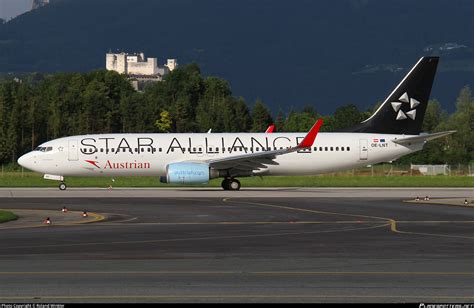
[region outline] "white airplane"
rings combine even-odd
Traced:
[[[313,175],[360,167],[381,162],[391,162],[402,156],[421,150],[427,141],[451,134],[455,131],[442,132],[430,134],[420,134],[421,128],[438,62],[439,57],[422,57],[372,116],[355,127],[342,132],[318,133],[323,121],[319,119],[308,133],[236,133],[124,134],[99,134],[65,137],[46,142],[34,150],[20,157],[17,162],[25,168],[44,174],[45,179],[60,181],[59,189],[66,190],[64,177],[75,176],[159,176],[161,182],[175,184],[203,184],[214,178],[223,178],[222,184],[223,190],[239,190],[241,185],[237,177],[284,175]]]

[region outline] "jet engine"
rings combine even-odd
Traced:
[[[204,163],[172,163],[167,166],[166,172],[166,176],[160,176],[160,182],[164,183],[175,184],[207,184],[210,179],[219,177],[219,171],[210,168],[208,164]]]

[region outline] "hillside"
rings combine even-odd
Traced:
[[[180,0],[64,0],[22,15],[0,26],[0,73],[74,71],[86,71],[105,67],[105,52],[110,50],[141,51],[164,62],[166,58],[177,58],[182,63],[198,62],[204,74],[220,76],[230,81],[234,96],[243,96],[249,101],[260,98],[276,112],[281,107],[284,111],[310,104],[320,112],[327,113],[344,104],[353,103],[362,108],[370,107],[386,96],[421,55],[441,55],[441,62],[432,97],[439,99],[446,110],[453,111],[455,99],[462,87],[468,83],[474,89],[474,2],[467,0],[448,1],[434,0],[411,1],[407,0],[378,1],[374,0],[318,1],[297,0],[289,1],[262,0],[258,1]]]

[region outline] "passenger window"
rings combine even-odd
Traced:
[[[148,147],[147,151],[150,152],[152,150]]]
[[[100,152],[102,153],[103,152],[103,148],[100,148]]]
[[[336,147],[336,151],[339,151],[339,147]]]
[[[159,148],[159,152],[162,152],[162,148]]]
[[[314,147],[314,151],[317,151],[317,147]]]
[[[325,151],[328,151],[328,147],[325,147]]]
[[[347,151],[350,151],[350,147],[347,147]]]
[[[341,147],[341,151],[344,151],[344,147]]]

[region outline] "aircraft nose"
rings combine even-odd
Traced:
[[[19,165],[25,168],[30,169],[31,169],[32,161],[31,153],[27,153],[27,154],[22,155],[17,161]]]

